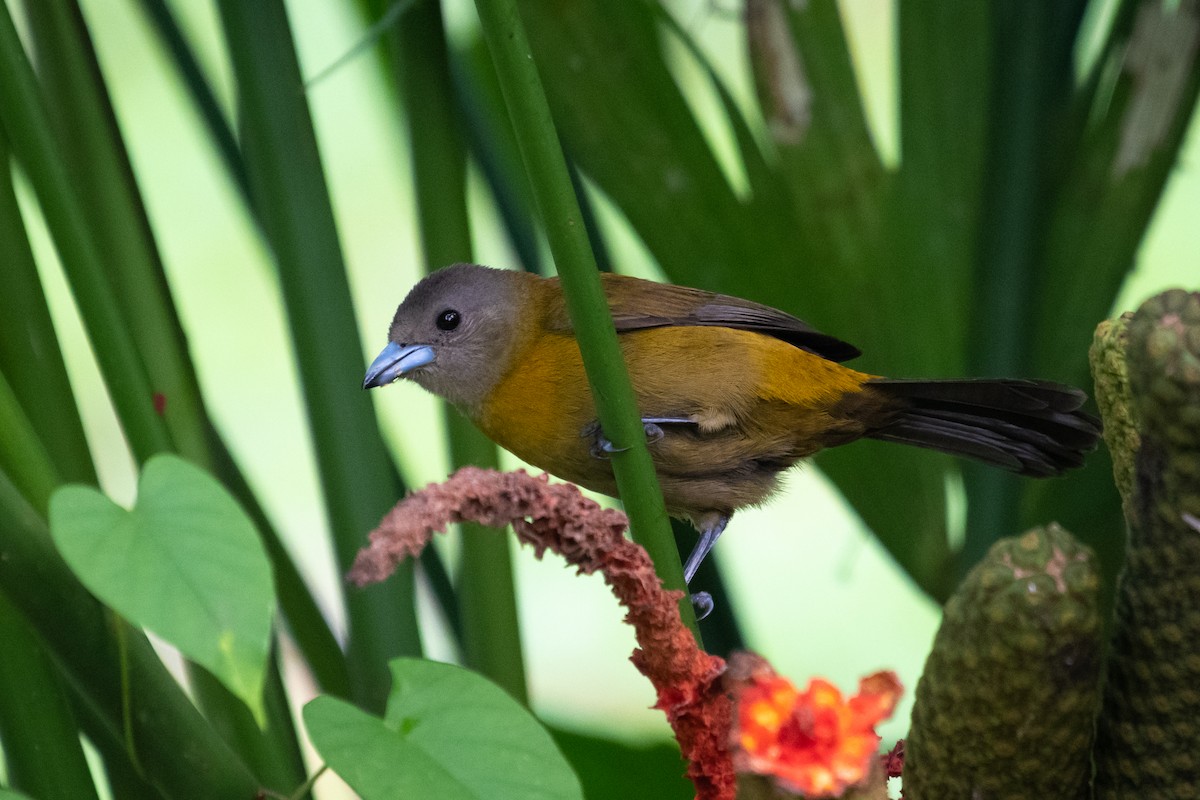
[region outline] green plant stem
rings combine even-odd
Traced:
[[[15,156],[24,168],[34,188],[72,286],[102,372],[135,456],[140,462],[156,452],[170,451],[170,439],[164,422],[154,409],[152,388],[131,336],[126,328],[97,247],[55,144],[56,140],[31,67],[20,42],[7,6],[0,12],[0,118]]]
[[[0,593],[0,642],[4,643],[4,656],[0,660],[0,739],[4,744],[4,758],[8,771],[8,784],[43,800],[86,800],[98,797],[81,745],[72,710],[57,670],[33,631],[4,594]]]
[[[4,374],[0,371],[0,468],[7,472],[27,500],[42,513],[46,512],[51,494],[60,482],[57,472],[35,430],[21,407]]]
[[[327,765],[323,764],[311,774],[302,785],[298,787],[289,795],[283,800],[300,800],[311,795],[314,785],[324,774],[329,769]]]
[[[202,403],[179,320],[174,316],[170,293],[149,221],[77,0],[48,3],[26,0],[25,5],[42,91],[68,176],[103,265],[126,329],[132,337],[155,393],[162,399],[160,415],[178,452],[193,459],[205,450]]]
[[[164,667],[144,635],[116,619],[123,628],[127,646],[121,653],[107,611],[72,575],[53,546],[45,522],[21,496],[5,473],[0,474],[0,586],[41,637],[74,686],[118,739],[123,738],[123,705],[127,697],[132,706],[128,736],[137,749],[135,762],[141,765],[147,779],[174,800],[254,797],[260,786],[251,773],[201,716]]]
[[[202,121],[230,177],[247,206],[251,205],[248,178],[237,140],[209,82],[204,74],[197,57],[188,43],[166,0],[140,0],[139,4],[143,13],[158,32],[160,41],[168,51],[192,97]]]
[[[218,6],[237,82],[244,159],[248,170],[254,206],[274,253],[292,335],[340,570],[348,570],[367,533],[401,494],[401,487],[380,436],[369,398],[359,390],[365,353],[357,332],[346,274],[303,83],[283,3],[279,0],[247,3],[236,0],[221,0]],[[348,656],[353,698],[368,710],[382,711],[391,681],[386,662],[397,655],[417,655],[421,650],[413,597],[413,570],[407,564],[387,583],[346,594],[350,633]]]
[[[222,683],[204,668],[195,664],[189,664],[189,681],[195,695],[206,710],[215,707],[229,710],[215,717],[210,715],[210,723],[253,769],[265,789],[283,793],[305,780],[307,774],[294,724],[285,694],[277,659],[273,650],[268,657],[264,690],[264,704],[266,712],[266,729],[260,729],[246,705],[236,700]]]
[[[465,136],[470,150],[488,187],[511,246],[521,266],[527,271],[539,274],[543,273],[542,254],[528,182],[524,176],[517,142],[508,115],[505,110],[485,43],[477,38],[470,48],[456,54],[451,66]]]
[[[514,0],[476,0],[476,6],[518,141],[559,274],[603,431],[616,447],[612,465],[619,492],[630,520],[633,538],[648,551],[666,587],[685,590],[680,560],[669,527],[664,503],[647,446],[638,408],[616,335],[546,98],[522,23]],[[690,603],[685,599],[679,604],[682,617],[700,641]]]
[[[96,477],[86,439],[40,280],[10,176],[7,139],[0,130],[0,203],[0,264],[4,264],[4,290],[0,294],[0,369],[58,473],[68,480],[95,483]],[[14,481],[21,477],[13,473]]]
[[[123,740],[116,737],[121,732],[114,729],[102,716],[98,708],[89,702],[81,691],[70,686],[73,690],[73,707],[80,726],[103,760],[105,774],[112,797],[122,800],[162,800],[163,794],[148,781],[146,775],[135,766]]]
[[[439,4],[434,0],[419,0],[402,17],[387,40],[408,122],[419,227],[427,272],[454,262],[472,261],[471,235],[466,196],[467,153],[457,110]],[[509,540],[477,525],[461,525],[463,546],[457,588],[463,626],[463,648],[466,664],[490,678],[524,704],[528,699]],[[454,409],[444,409],[452,462],[456,467],[468,464],[496,469],[499,465],[497,448]]]

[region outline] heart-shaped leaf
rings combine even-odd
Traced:
[[[262,694],[274,601],[271,567],[252,522],[226,489],[204,471],[173,455],[156,455],[146,463],[139,482],[137,503],[131,511],[120,507],[91,486],[65,485],[52,496],[49,512],[51,535],[66,562],[89,590],[136,625],[143,626],[178,648],[185,656],[208,669],[252,710],[261,725],[263,719]]]
[[[584,797],[577,778],[548,733],[529,712],[499,688],[477,674],[453,665],[413,659],[398,659],[390,662],[393,684],[383,720],[329,695],[318,697],[305,706],[303,714],[311,739],[327,764],[366,800],[401,797],[436,797],[440,800],[569,800]]]

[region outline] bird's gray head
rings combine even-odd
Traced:
[[[490,391],[505,374],[524,322],[526,304],[530,302],[537,278],[528,274],[467,264],[456,264],[431,274],[415,285],[396,311],[388,335],[389,343],[366,371],[364,389],[384,385],[405,377],[457,405],[474,418]]]

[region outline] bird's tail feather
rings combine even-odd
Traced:
[[[1080,409],[1087,396],[1079,389],[1050,382],[1009,379],[976,379],[931,381],[879,379],[869,384],[886,395],[898,410],[881,425],[864,434],[871,439],[900,442],[965,457],[1025,475],[1044,477],[1056,475],[1082,464],[1084,455],[1095,447],[1101,431],[1098,419]]]

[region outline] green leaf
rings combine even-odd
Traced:
[[[0,800],[32,800],[26,795],[6,788],[0,787]]]
[[[399,659],[389,662],[394,682],[382,720],[332,696],[320,696],[306,705],[302,713],[312,741],[326,762],[365,800],[400,797],[435,797],[445,800],[568,798],[583,798],[579,782],[546,730],[519,704],[499,688],[473,672],[452,665],[413,659]]]
[[[634,743],[610,739],[597,735],[551,728],[554,739],[578,775],[588,800],[622,800],[633,797],[652,798],[656,800],[692,800],[696,794],[696,788],[684,775],[686,765],[675,742],[667,739],[651,743]]]
[[[252,710],[261,725],[263,717],[262,691],[274,604],[270,566],[252,522],[225,489],[205,472],[173,455],[151,457],[142,471],[135,508],[125,510],[91,487],[69,484],[55,493],[50,502],[50,532],[64,559],[86,587],[121,614],[178,647],[185,656],[208,669]]]
[[[670,71],[661,47],[660,15],[652,3],[560,2],[553,0],[520,0],[520,11],[564,148],[588,176],[620,207],[649,249],[669,273],[671,263],[689,264],[698,285],[712,289],[722,265],[744,265],[752,241],[761,245],[765,236],[761,225],[752,229],[750,217],[736,196]]]

